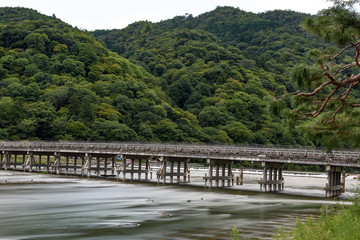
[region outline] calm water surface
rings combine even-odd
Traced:
[[[59,239],[92,239],[96,240],[113,239],[230,239],[230,231],[235,225],[239,230],[243,239],[270,238],[274,232],[281,226],[288,228],[294,224],[296,216],[302,218],[310,214],[316,214],[323,203],[333,204],[335,203],[318,197],[300,196],[285,194],[273,194],[229,189],[213,190],[205,189],[201,186],[167,185],[152,183],[126,183],[106,180],[60,177],[48,175],[31,174],[18,172],[0,171],[0,239],[32,239],[36,240]]]

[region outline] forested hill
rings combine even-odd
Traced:
[[[213,11],[194,17],[190,15],[180,16],[157,23],[145,22],[137,22],[121,30],[100,30],[93,32],[94,36],[112,50],[127,58],[132,62],[144,67],[148,72],[160,78],[163,90],[172,98],[174,104],[196,115],[203,125],[202,111],[215,107],[227,116],[228,124],[208,124],[208,126],[222,129],[234,120],[238,126],[233,128],[240,129],[239,123],[244,124],[251,131],[250,138],[240,137],[248,142],[263,143],[299,144],[300,138],[296,130],[287,128],[283,120],[269,114],[267,107],[267,97],[282,94],[285,88],[290,91],[295,90],[289,80],[290,70],[299,63],[309,62],[308,51],[312,49],[323,49],[329,45],[303,31],[300,23],[310,15],[289,11],[271,11],[259,14],[250,13],[231,7],[218,7]],[[249,96],[256,97],[262,104],[260,108],[267,113],[257,113],[248,100]],[[201,95],[200,86],[205,86],[211,91],[207,96]],[[234,89],[233,94],[223,88]],[[231,83],[239,83],[238,89]]]
[[[249,13],[236,8],[228,7],[218,7],[213,11],[194,17],[191,15],[179,16],[159,23],[139,22],[133,24],[124,29],[107,31],[99,30],[93,33],[97,38],[101,40],[112,50],[128,58],[134,55],[134,51],[142,47],[148,48],[149,44],[161,36],[161,34],[178,29],[199,30],[203,30],[214,35],[231,49],[235,48],[240,51],[242,55],[248,59],[254,60],[257,66],[273,73],[279,73],[287,75],[287,69],[300,62],[307,61],[307,51],[313,48],[319,48],[323,49],[329,45],[302,30],[301,22],[310,15],[296,12],[276,10],[258,14]]]
[[[65,140],[121,141],[128,140],[166,141],[167,133],[177,141],[185,140],[187,132],[179,129],[176,121],[181,121],[198,126],[196,118],[180,109],[175,109],[167,103],[168,98],[159,86],[159,80],[136,65],[110,51],[96,40],[91,34],[77,29],[53,17],[47,17],[29,9],[19,8],[1,8],[0,18],[0,140],[40,139]]]
[[[261,144],[304,145],[312,143],[298,129],[289,126],[286,119],[270,112],[269,100],[292,88],[288,78],[288,69],[294,64],[306,60],[306,51],[319,45],[318,40],[304,33],[298,25],[306,15],[287,11],[277,11],[260,14],[247,13],[235,8],[223,7],[196,17],[189,15],[177,17],[159,23],[137,22],[121,30],[86,32],[73,27],[56,18],[42,15],[33,10],[21,8],[0,8],[0,140],[43,139],[66,140],[119,141],[129,140],[136,141],[238,143]]]

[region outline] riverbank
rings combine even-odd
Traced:
[[[336,240],[353,240],[360,239],[360,194],[359,187],[356,188],[356,193],[347,204],[339,204],[336,206],[328,206],[324,205],[321,209],[321,213],[319,217],[307,217],[306,220],[302,221],[298,219],[296,221],[295,226],[292,230],[288,231],[281,229],[279,233],[274,235],[274,239],[283,239],[306,240],[311,240],[315,239],[320,240],[329,240],[327,239]],[[238,235],[235,228],[235,231],[234,239],[238,239]]]

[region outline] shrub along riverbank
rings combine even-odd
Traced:
[[[331,207],[326,206],[322,207],[320,217],[316,218],[312,217],[307,218],[307,220],[303,222],[297,219],[294,229],[289,232],[281,230],[274,237],[274,239],[288,239],[311,240],[315,239],[322,240],[334,240],[338,239],[345,240],[351,240],[360,239],[360,188],[357,187],[355,196],[351,199],[350,204],[339,204],[335,207]]]
[[[340,203],[336,207],[323,206],[319,217],[310,216],[304,221],[296,220],[294,228],[292,230],[288,231],[280,229],[278,233],[274,234],[273,239],[315,240],[353,240],[360,239],[360,187],[358,186],[355,191],[356,193],[350,200],[350,202]],[[232,230],[232,236],[233,240],[238,240],[242,239],[238,230],[235,226]]]

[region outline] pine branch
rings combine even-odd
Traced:
[[[349,45],[344,48],[339,52],[337,54],[330,58],[330,60],[333,60],[339,56],[348,49],[352,48],[353,47],[358,44],[360,43],[358,42],[355,44],[353,43]]]

